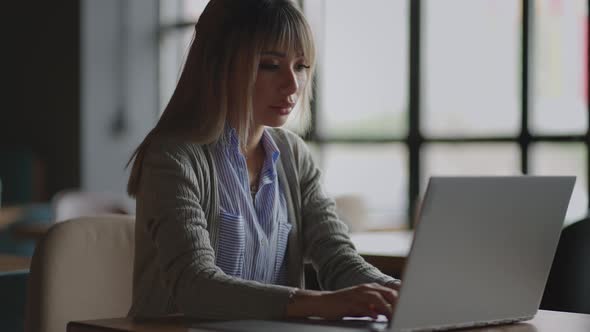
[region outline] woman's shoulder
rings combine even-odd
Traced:
[[[172,159],[180,163],[193,163],[205,160],[205,155],[208,148],[206,144],[195,143],[185,138],[177,136],[161,136],[153,137],[146,149],[146,157],[149,159]]]
[[[280,145],[279,143],[288,145],[292,150],[298,151],[305,147],[305,143],[303,139],[299,135],[288,129],[282,128],[268,128],[269,131],[276,143]]]
[[[305,171],[314,164],[312,154],[305,141],[297,134],[287,129],[281,128],[269,128],[271,134],[281,153],[281,158],[284,164],[291,164],[300,171]]]

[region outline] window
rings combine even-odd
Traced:
[[[532,39],[533,43],[531,69],[529,74],[531,79],[531,100],[529,124],[532,142],[527,153],[529,167],[528,171],[532,174],[545,175],[576,175],[577,179],[566,217],[566,223],[570,223],[588,215],[588,177],[590,166],[588,162],[590,148],[588,122],[589,115],[588,86],[588,2],[583,0],[537,0],[533,9]]]
[[[370,211],[366,228],[404,227],[409,225],[418,198],[425,188],[429,175],[504,175],[527,174],[550,175],[577,175],[577,181],[566,219],[568,223],[587,215],[589,204],[588,196],[590,135],[588,129],[588,2],[583,0],[504,1],[500,0],[372,0],[370,6],[359,0],[301,0],[302,6],[315,34],[319,55],[312,132],[307,138],[322,169],[327,190],[334,196],[358,195]],[[172,93],[194,28],[194,24],[207,0],[161,0],[161,98],[163,106]]]
[[[160,0],[160,29],[159,33],[160,49],[159,73],[160,77],[160,109],[163,111],[173,92],[180,75],[182,66],[186,57],[193,35],[195,23],[207,4],[209,0]]]
[[[320,165],[325,171],[325,185],[331,196],[342,196],[355,195],[364,201],[369,213],[365,226],[369,228],[407,224],[408,158],[407,148],[403,141],[408,132],[407,94],[408,30],[408,1],[372,0],[370,7],[356,0],[305,1],[304,9],[316,36],[318,47],[317,103],[314,130],[310,138],[320,144]]]
[[[587,1],[581,0],[536,0],[536,4],[533,36],[534,56],[532,71],[534,97],[531,112],[531,132],[541,135],[586,134],[588,127],[588,110],[587,29],[588,20],[587,7]]]

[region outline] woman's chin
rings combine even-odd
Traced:
[[[274,118],[272,119],[268,119],[265,121],[264,121],[263,125],[268,127],[272,127],[276,128],[277,127],[281,127],[286,124],[288,119],[288,114],[287,116],[283,116]]]

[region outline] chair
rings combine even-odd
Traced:
[[[563,229],[540,307],[547,310],[565,311],[590,314],[590,218],[587,218],[569,225]]]
[[[24,256],[32,256],[35,248],[35,241],[25,237],[21,237],[18,230],[32,226],[47,227],[53,223],[54,217],[50,204],[46,203],[34,203],[30,204],[24,204],[13,208],[17,211],[7,227],[0,230],[0,253]]]
[[[25,331],[34,332],[62,332],[66,330],[67,322],[75,320],[84,320],[126,316],[131,304],[134,236],[134,218],[129,216],[115,215],[79,218],[55,224],[37,246],[32,260],[29,277],[25,327]]]

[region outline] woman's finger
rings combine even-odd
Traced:
[[[385,315],[389,319],[391,319],[393,312],[393,305],[386,300],[382,294],[378,291],[366,291],[367,298],[366,299],[368,307],[370,311],[375,313]]]
[[[388,287],[372,283],[374,284],[367,284],[371,289],[377,291],[385,298],[387,302],[393,306],[397,303],[398,293],[396,290],[389,288]]]

